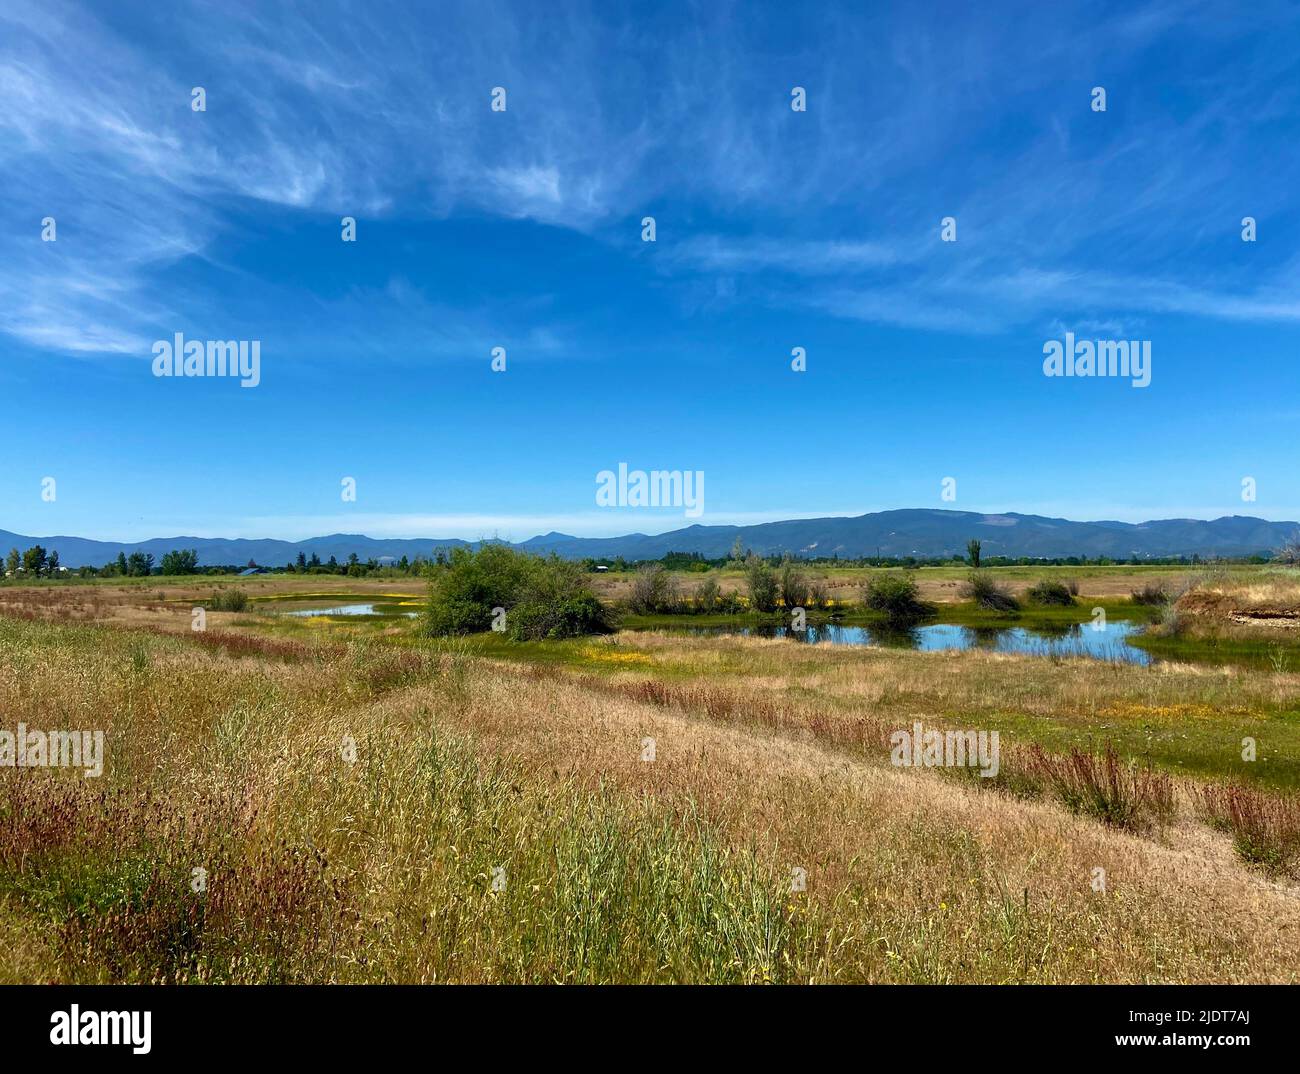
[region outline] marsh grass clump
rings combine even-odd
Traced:
[[[900,573],[879,573],[871,576],[863,588],[862,599],[864,606],[873,611],[883,613],[892,623],[909,623],[933,613],[934,607],[920,600],[917,581],[911,576]]]
[[[1140,589],[1131,591],[1131,598],[1134,604],[1156,607],[1167,605],[1170,601],[1170,595],[1164,584],[1158,582],[1147,584]]]
[[[1050,754],[1037,744],[1031,745],[1025,755],[1026,774],[1036,778],[1072,811],[1091,816],[1113,827],[1136,830],[1163,823],[1172,818],[1176,809],[1172,778],[1168,775],[1130,762],[1121,761],[1113,744],[1109,743],[1101,756],[1073,748],[1066,754]]]
[[[1074,602],[1074,595],[1068,585],[1049,579],[1044,579],[1028,589],[1026,595],[1027,600],[1033,604],[1049,606],[1072,606]]]
[[[1271,874],[1300,876],[1300,803],[1295,799],[1252,789],[1236,784],[1209,784],[1192,787],[1193,797],[1200,815],[1211,826],[1232,836],[1236,852],[1242,860]]]
[[[986,610],[1001,612],[1015,612],[1020,610],[1020,602],[1013,596],[1008,588],[983,571],[973,571],[961,590],[964,596]]]

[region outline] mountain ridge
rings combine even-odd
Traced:
[[[1078,521],[1039,515],[905,508],[859,515],[786,520],[741,526],[695,524],[657,535],[631,533],[613,537],[578,537],[554,531],[514,543],[515,548],[570,557],[656,559],[669,552],[698,553],[710,559],[728,554],[738,537],[743,547],[763,555],[834,556],[932,557],[964,554],[967,540],[980,539],[984,555],[1034,558],[1095,557],[1236,556],[1266,554],[1300,529],[1300,524],[1235,515],[1209,520],[1182,518],[1129,523],[1112,520]],[[64,567],[101,566],[121,554],[139,551],[154,555],[156,561],[172,549],[195,548],[202,566],[240,564],[253,560],[263,566],[283,566],[301,553],[345,561],[354,551],[361,560],[429,556],[436,550],[482,544],[455,538],[374,538],[361,534],[332,534],[296,541],[262,538],[159,537],[137,542],[114,542],[64,535],[37,537],[0,530],[0,552],[39,543],[49,551],[57,551]]]

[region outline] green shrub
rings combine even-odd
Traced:
[[[559,639],[611,632],[613,626],[608,610],[589,588],[585,573],[579,565],[553,555],[546,558],[525,556],[524,567],[514,603],[506,606],[506,633],[515,640]]]
[[[1011,612],[1020,610],[1020,603],[1007,588],[984,571],[976,571],[971,574],[963,589],[963,594],[982,608],[1003,612]]]
[[[429,604],[423,619],[424,632],[436,636],[461,635],[492,630],[495,608],[504,609],[505,632],[515,640],[553,639],[608,632],[614,628],[608,610],[589,588],[586,575],[578,564],[551,557],[532,556],[498,544],[486,544],[476,550],[461,548],[453,549],[446,562],[433,569],[429,589]]]
[[[915,578],[903,574],[881,573],[870,576],[863,589],[863,603],[869,609],[883,613],[892,621],[901,622],[920,618],[933,611],[932,607],[919,599],[919,590]]]
[[[546,602],[524,601],[506,613],[507,634],[514,640],[560,639],[608,633],[613,629],[608,610],[594,594],[584,593]]]
[[[756,611],[766,613],[774,612],[777,606],[778,580],[775,570],[764,560],[751,554],[745,564],[746,581],[751,608]]]
[[[714,575],[708,575],[697,588],[694,595],[693,610],[700,614],[709,614],[715,611],[719,603],[720,587],[718,580]]]
[[[1037,605],[1069,606],[1073,605],[1074,599],[1070,589],[1064,584],[1051,580],[1042,580],[1028,590],[1026,595],[1029,602]]]
[[[514,603],[526,569],[525,556],[503,545],[486,544],[475,550],[464,548],[452,549],[446,561],[433,570],[429,588],[429,604],[424,616],[425,632],[438,636],[477,633],[491,629],[494,607],[509,609]]]
[[[807,606],[809,588],[806,576],[788,555],[782,561],[779,577],[782,601],[786,609]]]
[[[225,591],[214,591],[208,603],[209,609],[215,611],[241,612],[246,609],[248,602],[247,594],[241,589],[237,588]]]

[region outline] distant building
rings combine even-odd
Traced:
[[[239,572],[239,577],[245,577],[265,573],[265,568],[258,566],[247,568]]]

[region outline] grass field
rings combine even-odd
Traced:
[[[1148,667],[979,652],[928,653],[644,631],[566,642],[512,643],[494,635],[430,642],[409,619],[290,618],[276,611],[355,598],[413,609],[424,596],[420,583],[240,579],[251,601],[243,612],[210,612],[205,631],[191,631],[191,607],[218,587],[210,580],[151,580],[149,585],[0,586],[0,727],[102,728],[106,742],[105,774],[97,780],[66,769],[0,768],[0,981],[939,982],[1295,981],[1300,974],[1300,662],[1252,667],[1167,660]],[[1286,646],[1298,587],[1279,573],[1240,571],[1212,577],[1180,600],[1181,622],[1156,644]],[[890,734],[919,720],[929,728],[998,730],[1003,758],[998,778],[890,764]],[[1118,606],[1151,575],[1075,571],[1082,594]],[[1043,577],[1040,571],[1009,576],[1016,587]],[[1255,740],[1255,761],[1243,760],[1243,739]]]

